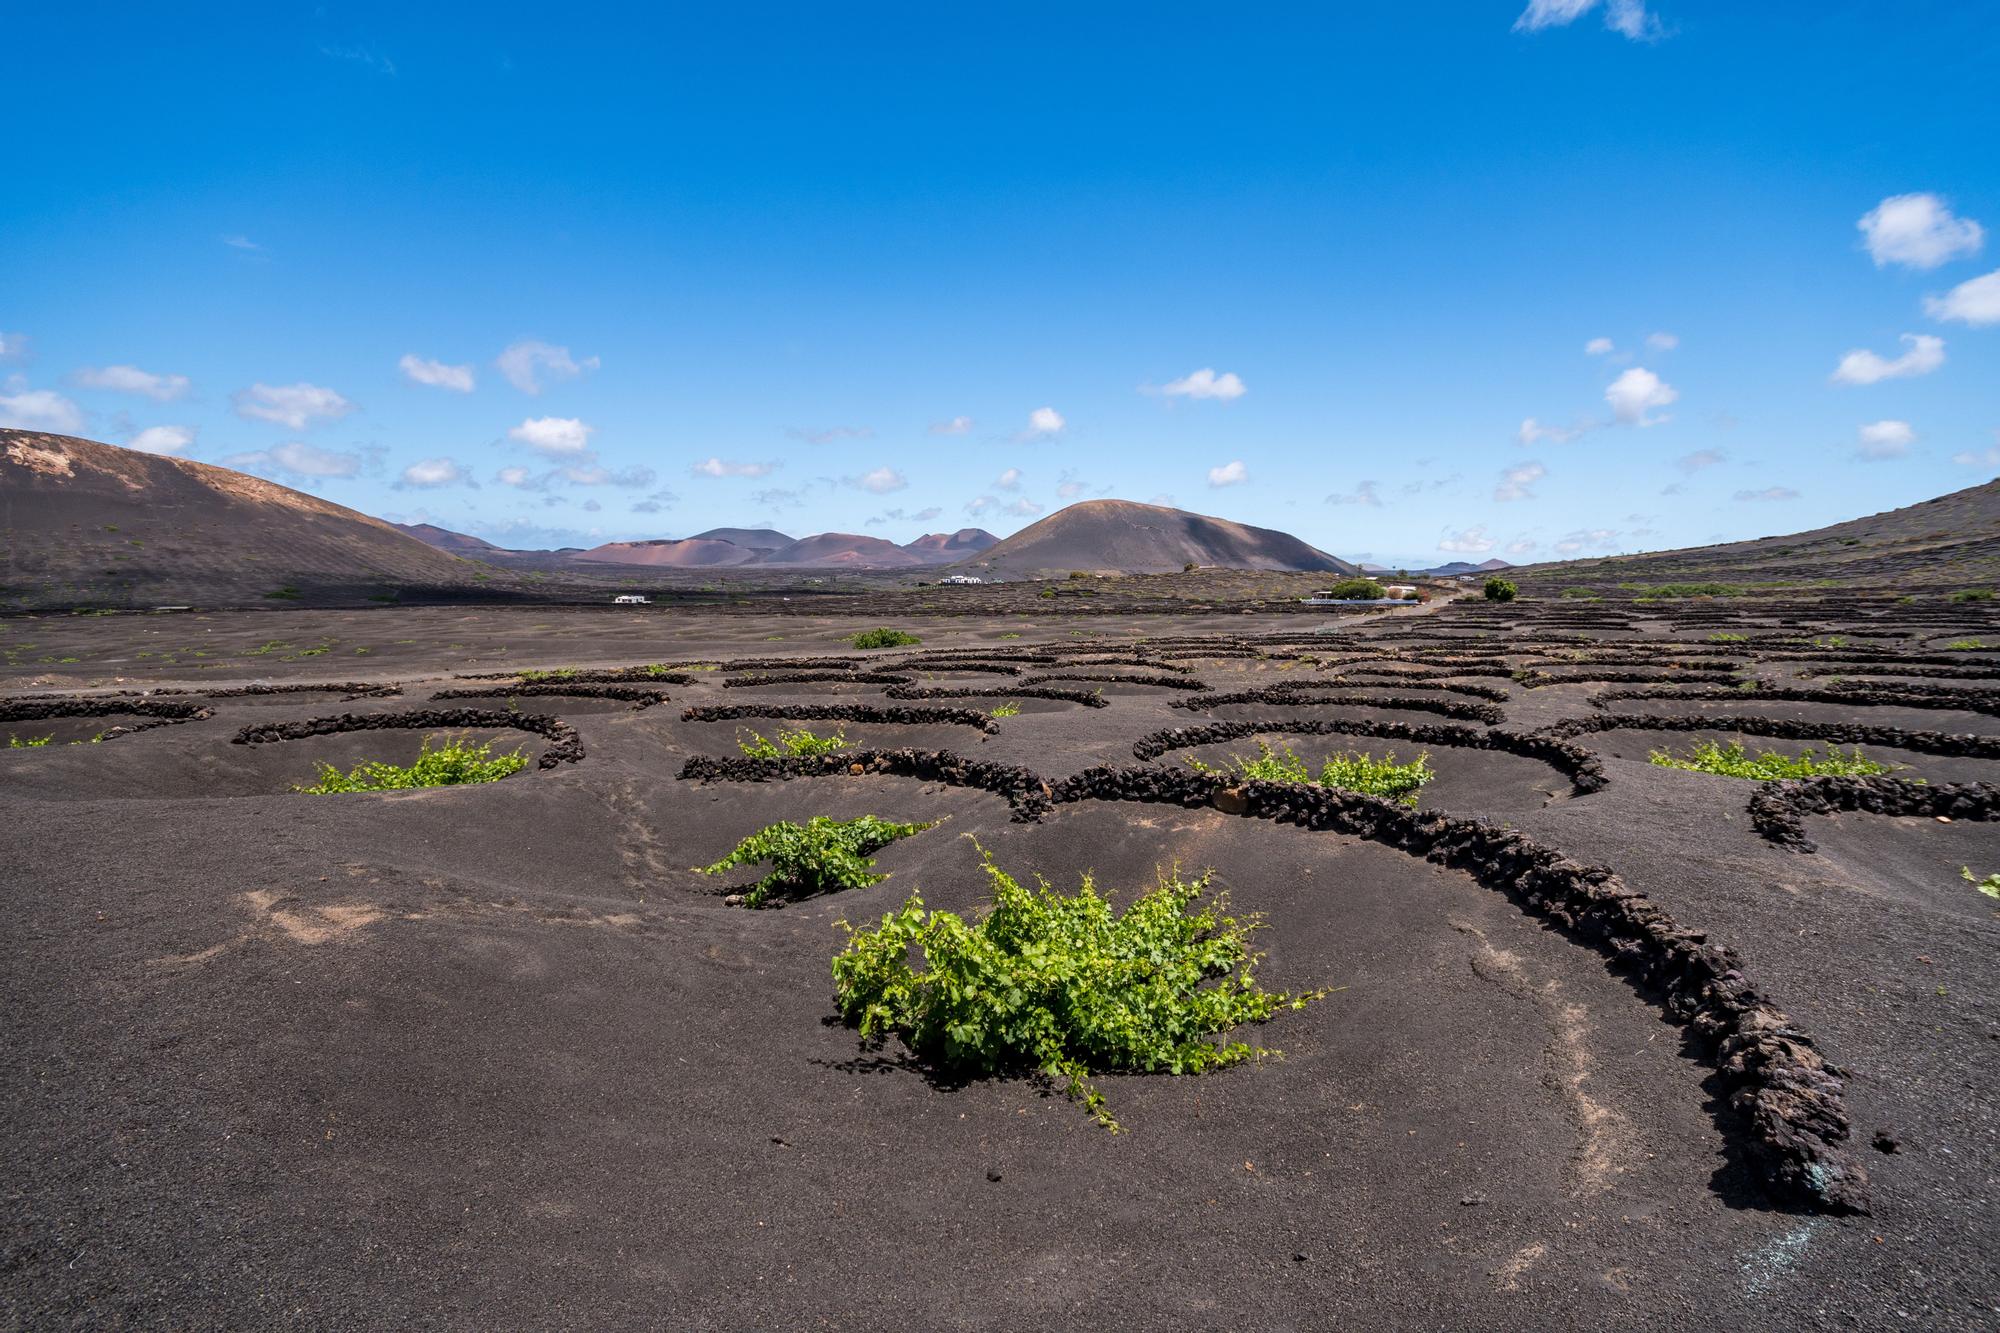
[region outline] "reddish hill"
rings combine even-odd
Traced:
[[[0,606],[271,605],[267,599],[321,594],[354,600],[397,590],[492,588],[475,577],[492,569],[439,551],[385,522],[266,480],[222,467],[59,435],[0,428]]]
[[[504,549],[477,537],[429,524],[410,524],[392,523],[391,526],[436,549],[473,558],[480,558],[486,554],[504,553]]]
[[[981,528],[965,528],[952,533],[936,533],[924,535],[904,545],[901,549],[917,556],[929,563],[950,563],[989,549],[998,543],[1000,539]]]
[[[1119,500],[1090,500],[1068,506],[961,564],[1021,576],[1041,572],[1076,570],[1146,573],[1178,571],[1188,564],[1238,569],[1311,570],[1353,574],[1357,568],[1286,533],[1174,509]]]
[[[687,568],[725,567],[749,563],[758,558],[758,552],[724,540],[691,538],[679,540],[652,540],[608,543],[570,555],[571,560],[588,563],[609,563],[658,567]]]
[[[780,549],[791,544],[797,539],[776,530],[720,527],[692,535],[691,540],[712,540],[723,541],[757,552],[765,552]]]
[[[886,540],[855,534],[825,533],[803,539],[759,558],[758,565],[875,569],[911,568],[931,562]]]

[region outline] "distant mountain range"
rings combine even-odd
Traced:
[[[1399,573],[1445,577],[1494,572],[1514,568],[1510,563],[1496,558],[1475,564],[1463,561],[1456,561],[1428,568],[1389,567],[1366,562],[1360,566],[1361,572],[1371,575],[1378,575]]]
[[[550,564],[619,565],[676,569],[741,567],[876,570],[913,569],[952,563],[996,545],[999,539],[982,529],[968,528],[951,533],[928,534],[902,546],[863,534],[825,533],[797,539],[771,529],[716,528],[684,539],[659,539],[605,543],[592,548],[545,551],[512,551],[431,524],[397,525],[402,531],[438,549],[504,564]]]

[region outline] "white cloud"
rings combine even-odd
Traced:
[[[1567,26],[1598,7],[1599,0],[1529,0],[1529,4],[1514,24],[1514,31],[1535,32],[1551,27]],[[1644,0],[1607,0],[1605,8],[1605,27],[1632,40],[1652,40],[1662,35],[1661,23],[1647,10]]]
[[[1248,469],[1241,459],[1220,466],[1209,468],[1207,475],[1207,484],[1212,488],[1220,488],[1246,483],[1249,479]]]
[[[790,437],[814,444],[824,444],[850,439],[859,440],[872,439],[876,433],[872,428],[838,426],[834,427],[807,429],[791,428],[785,433]]]
[[[906,489],[909,484],[901,472],[891,466],[883,466],[872,470],[857,478],[850,478],[849,483],[874,494],[886,494]]]
[[[406,353],[397,363],[405,377],[413,383],[464,393],[471,393],[475,386],[474,370],[470,365],[452,365]]]
[[[1680,340],[1678,336],[1670,332],[1658,331],[1648,335],[1645,341],[1647,346],[1653,350],[1663,352],[1675,350],[1679,345]]]
[[[1547,475],[1547,470],[1541,462],[1529,461],[1503,470],[1492,496],[1496,501],[1509,502],[1536,498],[1531,487]]]
[[[362,459],[358,453],[328,451],[303,442],[288,442],[266,450],[236,455],[226,460],[227,465],[245,470],[274,471],[314,478],[352,478],[360,472]]]
[[[1669,418],[1647,416],[1650,410],[1668,406],[1677,400],[1678,392],[1652,372],[1639,366],[1624,371],[1606,390],[1605,398],[1618,422],[1643,427],[1659,424]]]
[[[587,457],[578,461],[558,466],[551,475],[580,486],[596,486],[607,485],[629,488],[640,488],[650,486],[658,479],[656,473],[650,467],[636,466],[613,471]]]
[[[714,478],[741,477],[761,477],[769,474],[776,469],[776,463],[732,461],[712,457],[691,467],[691,475]],[[763,494],[775,494],[775,492],[767,492]]]
[[[505,377],[516,389],[531,395],[541,393],[545,380],[574,379],[586,371],[598,369],[601,363],[596,356],[575,360],[568,348],[530,339],[515,342],[502,351],[495,363]]]
[[[1244,395],[1248,389],[1234,372],[1226,372],[1219,375],[1211,368],[1202,368],[1166,384],[1161,391],[1165,396],[1204,400],[1232,401]]]
[[[221,242],[231,248],[248,251],[260,251],[263,247],[246,236],[239,234],[227,234],[220,237]]]
[[[1855,224],[1864,235],[1866,247],[1878,267],[1895,264],[1918,269],[1932,269],[1952,259],[1973,255],[1982,247],[1984,230],[1976,221],[1955,217],[1945,200],[1932,193],[1912,193],[1885,198]]]
[[[1020,469],[1011,467],[1004,471],[992,484],[997,489],[1007,491],[1017,491],[1021,484],[1023,475]]]
[[[1371,480],[1363,480],[1357,482],[1352,492],[1345,494],[1337,493],[1329,494],[1325,499],[1325,503],[1340,505],[1350,504],[1368,507],[1381,507],[1383,503],[1378,494],[1378,482]]]
[[[1536,418],[1528,418],[1523,420],[1516,433],[1517,442],[1525,446],[1544,440],[1560,444],[1569,443],[1579,438],[1590,429],[1590,423],[1580,423],[1568,429],[1542,425]]]
[[[1908,350],[1892,361],[1866,349],[1854,349],[1844,355],[1831,378],[1834,382],[1858,385],[1872,384],[1884,379],[1920,376],[1934,371],[1945,363],[1944,341],[1937,336],[1921,334],[1902,334],[1901,341]]]
[[[1759,490],[1744,489],[1736,491],[1732,499],[1742,502],[1765,502],[1786,501],[1799,498],[1799,492],[1791,488],[1779,486],[1774,486]]]
[[[496,475],[498,480],[503,484],[515,487],[526,487],[530,485],[534,477],[529,468],[514,465],[501,468]]]
[[[295,430],[305,429],[315,419],[334,420],[346,416],[353,410],[352,404],[334,390],[304,382],[286,386],[270,386],[259,382],[232,395],[237,414],[246,418],[270,421]]]
[[[1722,452],[1710,449],[1703,449],[1687,454],[1676,460],[1676,466],[1689,475],[1709,467],[1718,465],[1726,461]]]
[[[1052,435],[1060,432],[1066,427],[1066,422],[1062,415],[1051,407],[1044,406],[1036,409],[1029,414],[1029,434],[1034,435]]]
[[[0,362],[20,359],[26,356],[30,341],[26,335],[21,333],[0,331]]]
[[[114,365],[100,368],[86,367],[78,370],[72,378],[79,387],[143,395],[158,401],[170,401],[185,395],[192,385],[186,376],[153,374],[128,365]]]
[[[432,458],[413,463],[404,469],[397,484],[401,488],[437,488],[471,482],[470,472],[456,461],[449,458]]]
[[[1574,531],[1553,544],[1553,549],[1560,555],[1573,555],[1588,549],[1601,550],[1607,549],[1617,543],[1619,535],[1615,530],[1603,529]]]
[[[0,426],[29,430],[73,434],[82,428],[83,414],[76,404],[56,392],[48,390],[23,390],[11,396],[0,394]]]
[[[196,431],[190,427],[175,425],[161,425],[147,428],[139,432],[128,441],[127,447],[139,451],[165,455],[179,454],[192,445],[196,437]]]
[[[1044,509],[1042,505],[1025,497],[1017,497],[1001,506],[1002,512],[1018,517],[1031,517],[1041,514]]]
[[[957,416],[947,420],[932,423],[928,428],[928,433],[937,436],[961,436],[969,434],[973,430],[974,420],[967,416]]]
[[[1917,436],[1909,423],[1897,420],[1882,420],[1858,427],[1858,457],[1871,460],[1880,460],[1905,457]]]
[[[1943,297],[1927,296],[1924,303],[1926,312],[1931,318],[1941,321],[1955,321],[1978,327],[2000,323],[2000,269],[1967,281],[1953,288]]]
[[[1596,356],[1610,355],[1615,349],[1614,341],[1608,337],[1597,337],[1589,340],[1584,346],[1585,355]]]
[[[570,418],[542,417],[526,419],[508,431],[509,438],[528,445],[542,453],[554,456],[575,455],[583,451],[595,429],[578,419]]]
[[[998,502],[995,498],[989,495],[979,495],[964,506],[964,512],[968,515],[974,517],[980,517],[997,506]]]
[[[1993,432],[1995,441],[1995,445],[1982,451],[1963,451],[1954,455],[1952,461],[1956,464],[1962,466],[1982,467],[1988,469],[2000,469],[2000,428]]]
[[[1530,554],[1539,549],[1539,542],[1532,539],[1522,538],[1509,543],[1505,549],[1505,553],[1510,556],[1520,556]]]
[[[1449,534],[1438,542],[1437,550],[1450,553],[1481,554],[1489,552],[1494,549],[1496,542],[1488,536],[1483,525],[1478,525],[1454,534]]]

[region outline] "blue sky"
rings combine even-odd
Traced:
[[[1338,554],[1408,564],[1652,549],[1805,528],[1926,498],[2000,474],[2000,17],[1986,4],[1472,0],[1438,4],[945,6],[41,5],[10,15],[12,124],[0,213],[0,420],[248,468],[361,510],[527,546],[686,534],[722,523],[910,537],[976,523],[1004,535],[1077,498],[1156,500],[1291,531]]]

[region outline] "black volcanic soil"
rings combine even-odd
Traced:
[[[1807,820],[1817,853],[1786,850],[1752,828],[1749,783],[1652,767],[1645,749],[1729,732],[1585,731],[1608,781],[1584,794],[1550,763],[1503,750],[1275,732],[1307,754],[1428,750],[1439,773],[1421,808],[1502,824],[1619,880],[1741,959],[1744,972],[1842,1070],[1843,1152],[1871,1178],[1866,1215],[1774,1192],[1755,1126],[1727,1105],[1715,1054],[1595,947],[1481,878],[1359,837],[1180,805],[1081,799],[1027,819],[991,792],[875,773],[743,783],[682,780],[682,765],[781,720],[684,721],[690,706],[836,703],[988,709],[1006,697],[902,701],[857,681],[725,689],[735,659],[827,658],[978,689],[1017,688],[1026,675],[953,671],[922,653],[1140,655],[1156,665],[1066,668],[1156,674],[1178,664],[1221,693],[1283,683],[1342,688],[1301,656],[1435,665],[1447,641],[1506,667],[1461,681],[1505,691],[1503,732],[1665,707],[1658,699],[1592,705],[1615,681],[1530,689],[1506,672],[1627,642],[1696,643],[1730,618],[1686,629],[1653,608],[1544,601],[1324,622],[1292,614],[906,618],[920,648],[856,653],[841,636],[878,622],[802,614],[439,608],[0,619],[0,708],[172,687],[214,714],[84,745],[0,751],[0,1022],[6,1040],[4,1328],[797,1328],[1978,1329],[1996,1320],[2000,907],[1958,876],[2000,871],[2000,822],[1844,814]],[[1121,1136],[1027,1080],[939,1084],[894,1046],[867,1053],[829,1017],[837,920],[869,921],[919,889],[931,906],[977,912],[986,893],[971,835],[1011,871],[1071,887],[1086,870],[1120,902],[1168,865],[1211,870],[1238,910],[1264,914],[1267,982],[1332,992],[1251,1034],[1284,1057],[1201,1078],[1105,1078]],[[254,746],[233,739],[247,725],[508,704],[505,698],[428,702],[475,674],[650,663],[689,673],[658,706],[538,694],[514,702],[575,724],[585,757],[478,787],[323,798],[290,793],[319,763],[409,757],[423,730],[347,730]],[[1189,691],[1105,683],[1103,709],[1029,698],[992,733],[947,723],[846,723],[856,745],[948,750],[1060,780],[1098,765],[1131,766],[1141,736],[1222,720],[1362,719],[1393,726],[1490,726],[1370,705],[1173,708]],[[943,823],[878,854],[886,883],[759,913],[722,903],[741,879],[692,872],[771,820],[867,814]],[[1941,632],[1926,607],[1831,598],[1786,612],[1811,632],[1860,621],[1912,653]],[[1984,713],[1856,704],[1846,716],[1873,726],[1995,735]],[[1936,782],[1989,780],[1994,761],[1866,746]],[[397,682],[400,696],[223,693],[250,683]],[[1161,754],[1154,771],[1255,751],[1248,738]],[[1820,719],[1839,706],[1743,699],[1728,713]],[[1748,647],[1741,663],[1772,686],[1798,687],[1794,663]],[[0,722],[0,734],[100,728],[110,715]],[[498,727],[474,733],[538,756],[545,738]],[[2000,642],[1981,608],[1956,623]]]

